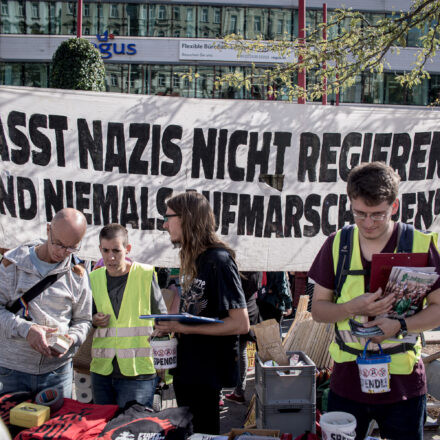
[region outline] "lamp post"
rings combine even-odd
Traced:
[[[77,38],[81,38],[82,36],[82,14],[83,0],[78,0],[77,9]]]
[[[306,16],[306,9],[305,0],[299,0],[298,7],[298,12],[299,14],[298,19],[298,23],[299,29],[298,31],[299,43],[301,47],[305,44],[305,40],[306,34],[305,36]],[[298,86],[302,88],[305,92],[306,86],[306,71],[303,66],[298,72]],[[305,104],[305,99],[304,95],[297,98],[299,104]],[[303,57],[301,55],[297,58],[300,65],[303,60]]]

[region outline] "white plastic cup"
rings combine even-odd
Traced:
[[[153,350],[154,366],[156,370],[163,370],[175,368],[177,365],[177,338],[172,338],[164,340],[156,339],[152,339],[150,343],[152,350]]]
[[[344,412],[335,411],[333,412],[328,412],[322,415],[320,419],[320,424],[322,432],[322,440],[355,440],[356,435],[355,431],[357,423],[355,417],[351,414]]]

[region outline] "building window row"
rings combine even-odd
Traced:
[[[298,11],[294,9],[250,7],[165,4],[150,3],[146,4],[132,3],[109,3],[101,2],[97,3],[83,3],[83,35],[98,35],[106,31],[121,36],[180,37],[189,38],[219,38],[232,33],[243,35],[247,39],[254,39],[260,36],[264,39],[291,39],[297,37],[298,24]],[[0,34],[29,34],[76,35],[76,1],[36,0],[1,0]],[[306,24],[314,29],[322,20],[322,10],[307,10]],[[415,46],[419,44],[418,38],[423,34],[422,30],[416,29],[409,32],[407,46]],[[368,19],[372,24],[386,15],[382,13],[367,13]]]
[[[124,93],[177,96],[203,98],[254,99],[267,100],[274,99],[270,92],[269,88],[262,79],[265,70],[255,67],[231,66],[198,66],[174,65],[134,64],[106,64],[106,85],[107,91]],[[430,79],[424,79],[421,84],[410,89],[402,87],[396,79],[397,73],[386,72],[382,74],[364,74],[358,76],[355,84],[340,95],[340,101],[346,103],[363,103],[424,106],[433,103],[438,103],[440,96],[440,75],[431,75]],[[0,85],[28,86],[37,87],[50,87],[50,63],[0,63]],[[244,88],[235,88],[224,85],[219,89],[215,89],[215,82],[217,78],[232,72],[240,73],[250,80],[251,86],[248,90]],[[282,95],[283,85],[274,83],[271,87],[279,93],[278,100],[285,100],[288,98]],[[190,69],[195,73],[199,76],[192,81],[182,75],[189,73]],[[308,82],[313,82],[313,75],[309,75]],[[327,99],[331,102],[335,97],[330,95]],[[296,78],[292,78],[292,82],[296,83]]]

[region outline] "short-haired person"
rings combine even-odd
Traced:
[[[220,391],[222,387],[232,387],[236,385],[238,374],[237,346],[239,334],[246,334],[250,329],[245,297],[242,288],[233,250],[217,236],[214,215],[208,201],[203,195],[193,191],[176,195],[167,200],[164,228],[168,231],[172,243],[180,246],[180,272],[182,280],[182,291],[180,311],[200,316],[219,319],[224,322],[195,325],[160,321],[156,323],[156,328],[164,333],[176,332],[178,336],[177,367],[174,371],[173,383],[178,406],[188,406],[192,412],[194,432],[218,434],[220,429],[219,410]]]
[[[6,252],[0,266],[0,393],[10,393],[18,391],[27,391],[37,393],[46,388],[61,388],[65,397],[71,397],[73,376],[72,359],[75,351],[84,341],[91,326],[91,307],[92,299],[89,281],[86,271],[72,255],[79,250],[87,227],[86,220],[82,213],[72,208],[66,208],[57,212],[47,227],[47,240],[36,240]],[[56,281],[27,303],[27,307],[14,314],[7,309],[29,289],[48,276],[54,274],[63,274]],[[48,343],[48,336],[55,331],[67,337],[71,347],[62,353],[55,351]]]
[[[415,440],[423,438],[423,428],[426,410],[426,378],[423,363],[420,358],[421,350],[420,337],[414,347],[387,340],[408,332],[416,334],[422,331],[436,327],[440,324],[440,281],[436,282],[431,291],[426,297],[426,307],[407,318],[393,319],[382,317],[393,308],[394,295],[388,295],[381,299],[381,289],[369,293],[369,271],[373,254],[395,252],[400,242],[399,232],[403,229],[402,225],[393,221],[391,217],[397,213],[399,205],[398,192],[400,177],[392,168],[380,162],[375,162],[368,164],[362,164],[352,169],[348,177],[347,190],[355,223],[349,272],[337,299],[335,295],[336,283],[335,276],[339,252],[340,231],[330,236],[324,244],[309,271],[309,275],[316,283],[313,298],[312,310],[313,318],[319,322],[336,323],[336,338],[329,348],[335,363],[332,371],[328,407],[328,411],[345,411],[353,414],[357,418],[356,439],[364,439],[370,420],[375,419],[379,426],[381,436],[388,439]],[[348,318],[353,318],[369,327],[378,325],[385,335],[374,337],[368,348],[377,352],[379,343],[391,355],[390,374],[390,391],[381,393],[365,393],[361,391],[358,367],[355,361],[367,339],[360,340],[351,334],[348,324]],[[428,266],[433,266],[440,274],[440,258],[436,245],[437,235],[413,230],[412,251],[428,253]]]
[[[94,333],[92,345],[92,360],[90,368],[94,403],[100,404],[116,404],[123,408],[127,402],[134,400],[145,406],[152,407],[157,378],[149,340],[153,330],[153,320],[139,319],[139,315],[156,314],[166,314],[167,310],[158,284],[153,266],[134,262],[126,258],[131,249],[126,228],[119,224],[109,224],[102,228],[99,235],[100,251],[104,261],[104,267],[94,270],[90,275],[94,302],[93,325],[97,327]]]

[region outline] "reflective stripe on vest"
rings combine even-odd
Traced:
[[[415,364],[419,359],[421,351],[420,340],[415,347],[415,351],[409,351],[391,355],[392,360],[390,370],[392,374],[410,374],[413,370]],[[342,288],[340,297],[337,299],[337,303],[345,303],[356,297],[362,295],[365,289],[364,284],[364,277],[361,275],[348,275]],[[366,338],[360,338],[351,334],[348,319],[336,323],[342,339],[347,345],[358,350],[363,350],[366,342]],[[425,234],[414,229],[414,237],[413,241],[412,252],[428,252],[430,244],[436,236],[435,234]],[[350,270],[363,270],[359,242],[359,231],[356,226],[353,232],[352,255],[350,263]],[[345,352],[334,342],[332,342],[329,349],[331,355],[336,363],[355,361],[356,355]],[[334,265],[334,272],[336,272],[339,254],[340,230],[335,237],[332,250]],[[386,340],[380,344],[384,348],[394,347],[400,344],[393,341]],[[368,318],[364,316],[355,316],[354,319],[360,322],[365,322]],[[369,350],[378,350],[379,348],[377,344],[370,344]]]
[[[146,336],[151,336],[153,329],[151,326],[146,327],[137,327],[115,328],[99,328],[101,327],[96,328],[94,333],[94,337],[98,338],[113,337],[123,337]]]
[[[155,372],[149,340],[150,335],[152,334],[154,321],[150,319],[140,319],[138,315],[151,314],[150,296],[154,267],[138,263],[132,263],[125,288],[118,317],[115,316],[107,290],[106,269],[102,268],[92,272],[90,278],[94,300],[98,312],[109,314],[110,318],[108,328],[97,328],[94,333],[92,348],[92,361],[90,370],[98,374],[107,375],[111,374],[113,370],[113,359],[116,357],[121,373],[126,376],[136,376],[142,374],[151,374]]]
[[[116,355],[120,358],[126,359],[138,357],[148,357],[152,355],[152,351],[151,348],[144,348],[122,349],[118,349],[116,350],[112,348],[92,348],[92,356],[99,358],[108,358],[112,360]]]

